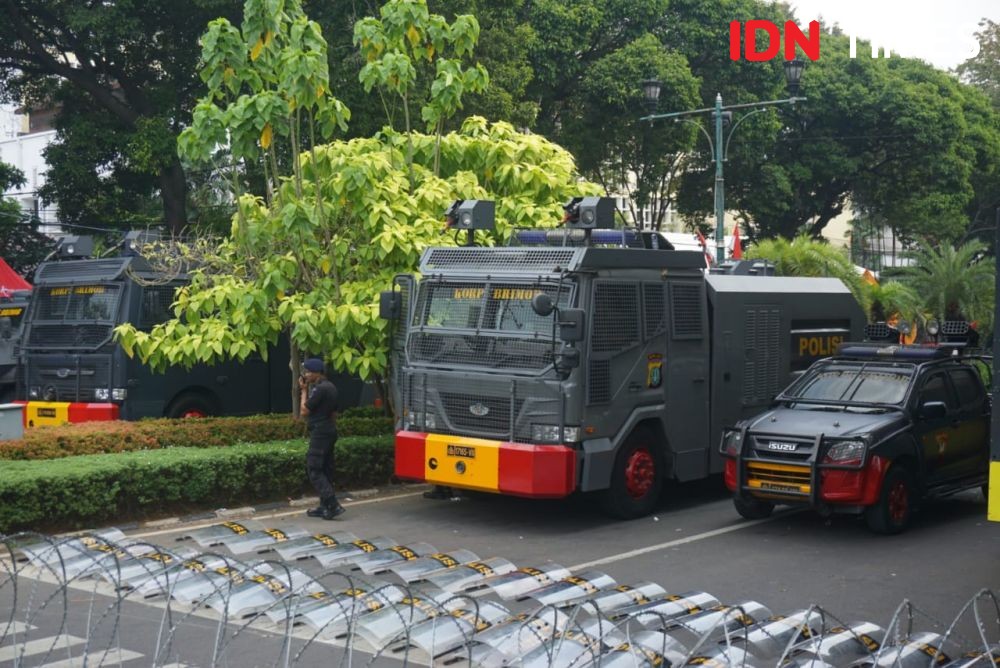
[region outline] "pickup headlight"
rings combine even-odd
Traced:
[[[723,455],[731,457],[737,457],[740,453],[742,445],[742,438],[741,431],[733,429],[728,430],[724,430],[720,447],[720,451]]]
[[[532,441],[542,443],[579,442],[580,431],[578,426],[568,426],[563,428],[563,437],[560,441],[560,429],[558,425],[546,425],[532,424]]]
[[[96,388],[94,391],[94,396],[95,400],[100,401],[108,401],[110,396],[110,390],[107,388]]]
[[[852,440],[848,441],[842,441],[833,443],[828,450],[824,459],[824,463],[843,465],[860,465],[864,459],[867,446],[864,441],[858,440]]]

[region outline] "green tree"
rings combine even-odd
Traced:
[[[83,174],[101,172],[113,185],[96,188],[96,202],[84,207],[85,212],[105,215],[114,211],[134,211],[128,200],[159,195],[163,221],[176,231],[187,225],[185,172],[175,149],[175,138],[188,117],[194,99],[197,50],[191,48],[206,21],[232,12],[233,4],[219,0],[165,3],[154,0],[103,3],[95,8],[61,0],[1,0],[0,5],[0,87],[6,100],[44,107],[61,104],[59,130],[66,152],[52,158],[60,166],[49,173],[58,199],[57,203],[67,220],[75,220],[78,202],[85,199],[94,182]],[[101,151],[73,152],[85,139],[102,143]],[[101,136],[100,132],[113,128],[113,136]],[[77,124],[72,118],[78,116],[90,119]],[[101,201],[109,197],[116,199],[114,205]],[[99,127],[99,132],[88,135],[89,128]],[[141,174],[148,178],[132,179]]]
[[[966,319],[979,322],[982,331],[991,327],[993,316],[994,284],[994,259],[986,254],[986,245],[976,239],[957,247],[947,244],[922,243],[914,256],[915,265],[904,270],[903,275],[909,286],[920,296],[923,308],[930,316],[942,320]]]
[[[51,250],[52,240],[38,231],[34,221],[24,214],[17,202],[12,199],[0,197],[0,257],[8,263],[14,271],[29,280],[37,266]],[[14,166],[0,162],[0,193],[21,187],[26,183],[23,173]]]
[[[629,195],[633,217],[638,223],[659,229],[665,217],[678,171],[686,165],[687,151],[696,139],[697,130],[689,124],[654,124],[638,121],[638,111],[643,108],[643,95],[637,82],[652,76],[662,83],[661,96],[682,108],[694,107],[698,102],[698,84],[682,55],[666,50],[654,35],[648,33],[593,63],[576,96],[564,106],[561,134],[578,159],[582,170],[603,186],[606,191]],[[645,211],[653,212],[649,220],[644,218]]]
[[[1000,109],[1000,23],[984,18],[979,22],[980,30],[974,34],[979,44],[979,52],[976,56],[965,61],[957,68],[958,74],[967,82],[982,89],[991,99],[994,107]]]
[[[374,137],[314,145],[311,127],[324,139],[348,117],[346,108],[329,95],[324,40],[296,2],[289,0],[277,14],[261,3],[247,2],[242,29],[216,20],[203,40],[203,77],[210,92],[197,106],[192,126],[181,135],[180,150],[192,159],[209,160],[225,137],[236,159],[253,159],[265,152],[272,188],[267,197],[242,194],[230,234],[209,263],[193,272],[193,282],[177,294],[176,319],[145,333],[123,325],[116,334],[127,350],[159,369],[171,364],[189,365],[224,357],[243,359],[256,352],[263,354],[282,334],[290,337],[295,377],[301,351],[324,352],[336,368],[369,378],[383,373],[387,365],[385,323],[376,317],[377,296],[399,271],[412,271],[423,248],[433,243],[454,243],[440,234],[443,210],[454,199],[481,198],[497,200],[498,233],[481,241],[494,243],[507,237],[512,226],[561,219],[561,203],[573,194],[597,192],[596,187],[579,181],[571,155],[540,137],[516,132],[509,124],[469,118],[459,131],[437,136],[386,129]],[[309,148],[292,160],[292,175],[282,176],[273,153],[276,140],[284,137],[294,151],[303,132],[309,135]]]
[[[831,277],[840,279],[852,292],[862,305],[866,304],[861,287],[862,281],[853,264],[843,250],[834,247],[823,241],[818,241],[806,235],[800,235],[792,239],[781,237],[762,240],[748,249],[746,255],[748,259],[766,259],[774,264],[776,274],[782,276]]]
[[[865,310],[870,322],[884,322],[895,316],[911,322],[925,319],[920,297],[911,287],[897,280],[887,280],[873,283],[862,280],[860,284],[860,289],[857,295],[862,306]]]
[[[920,61],[900,58],[885,59],[849,58],[848,37],[829,31],[822,34],[822,58],[807,65],[801,85],[806,101],[752,118],[736,130],[727,155],[725,188],[727,208],[738,213],[752,239],[807,233],[817,237],[830,221],[852,206],[876,215],[904,236],[925,236],[939,240],[957,240],[966,230],[971,209],[981,208],[996,168],[996,120],[983,109],[968,86]],[[689,170],[683,177],[680,210],[696,221],[712,213],[712,173],[706,160],[704,170]],[[692,72],[699,75],[698,61],[692,60]],[[726,103],[734,97],[723,89]]]
[[[413,270],[424,247],[455,243],[442,233],[442,212],[454,199],[491,199],[497,201],[497,234],[480,241],[493,244],[508,237],[513,226],[560,224],[563,202],[574,194],[599,192],[595,185],[580,182],[571,155],[540,136],[518,133],[507,123],[490,124],[476,117],[468,119],[460,130],[440,138],[440,175],[433,174],[438,137],[415,132],[408,136],[388,130],[375,137],[321,145],[301,156],[304,177],[300,193],[294,179],[285,180],[272,203],[245,195],[241,200],[242,217],[234,223],[231,235],[220,247],[218,266],[237,268],[231,274],[196,271],[193,283],[178,294],[174,313],[185,318],[160,325],[148,334],[125,325],[117,333],[127,351],[134,351],[156,368],[261,353],[283,333],[289,334],[295,351],[323,351],[336,368],[369,378],[382,376],[388,364],[384,322],[377,318],[378,293],[391,285],[394,274]],[[412,190],[404,158],[411,142],[414,153]],[[322,219],[312,213],[315,201],[325,210]]]
[[[405,131],[408,137],[413,127],[411,116],[411,97],[418,82],[419,70],[433,66],[434,73],[430,86],[430,94],[420,109],[421,118],[440,140],[446,120],[462,107],[462,98],[465,92],[482,92],[489,83],[488,73],[480,64],[464,67],[462,58],[471,54],[479,39],[480,27],[475,17],[467,14],[458,15],[450,25],[443,16],[429,13],[426,0],[390,0],[380,8],[380,18],[366,17],[355,23],[354,40],[366,61],[358,76],[367,93],[376,86],[400,99]],[[407,144],[407,165],[412,163],[413,145]],[[439,151],[435,152],[434,173],[439,169]],[[393,120],[388,104],[384,110],[391,125]]]

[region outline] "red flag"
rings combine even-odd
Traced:
[[[698,241],[702,249],[705,256],[706,262],[706,267],[710,267],[713,263],[713,259],[712,255],[708,251],[708,244],[706,239],[700,230],[701,229],[696,228],[696,233]]]
[[[736,223],[733,234],[733,242],[732,259],[742,259],[742,250],[740,238],[740,230],[739,223]]]

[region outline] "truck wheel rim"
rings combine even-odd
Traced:
[[[891,520],[896,524],[900,524],[905,520],[908,510],[908,492],[907,485],[902,481],[896,481],[893,485],[890,490],[888,499],[889,513]]]
[[[629,457],[626,464],[625,473],[626,490],[630,497],[638,499],[643,497],[649,492],[653,485],[655,474],[655,463],[648,449],[643,447],[634,451]]]
[[[202,418],[207,417],[207,414],[198,409],[190,409],[181,414],[181,418]]]

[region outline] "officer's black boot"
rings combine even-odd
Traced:
[[[322,500],[322,513],[320,516],[325,520],[332,520],[347,511],[338,501],[335,496],[332,496]]]
[[[325,508],[321,501],[320,505],[314,508],[307,510],[307,516],[311,517],[320,518],[324,516]]]

